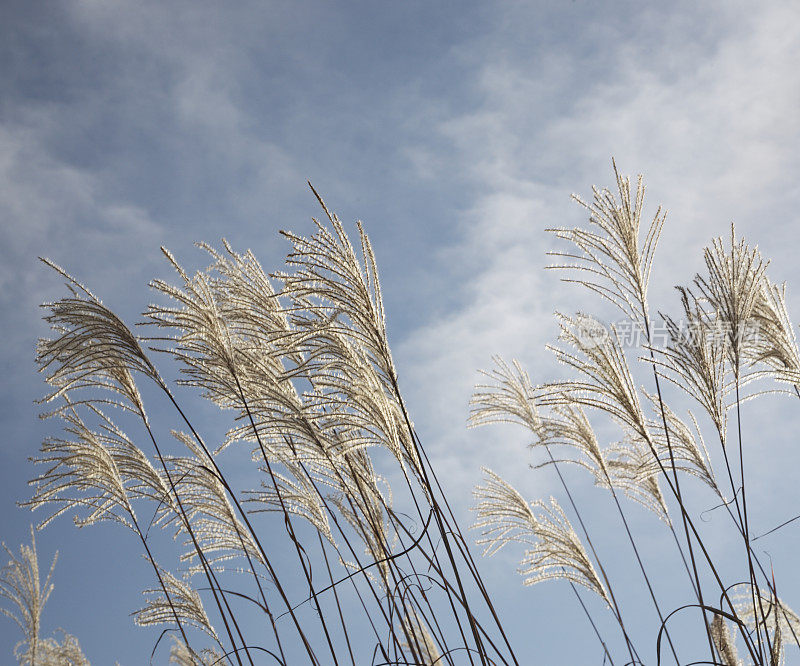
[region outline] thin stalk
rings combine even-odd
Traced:
[[[438,564],[431,558],[433,557],[421,549],[419,552],[428,563],[429,567],[438,573],[442,580],[434,580],[435,583],[444,589],[450,589],[454,597],[462,607],[466,608],[466,604],[465,600],[461,599],[453,588],[451,583],[441,573],[437,568]],[[476,625],[481,634],[494,650],[501,661],[507,665],[507,661],[481,624],[476,619]],[[402,523],[399,523],[400,528],[406,533],[409,538],[414,538],[408,531]],[[470,650],[465,647],[459,649]],[[451,652],[456,650],[455,647]]]
[[[306,468],[304,463],[298,459],[299,464],[310,481],[317,495],[322,502],[349,550],[351,555],[355,560],[359,568],[335,584],[336,585],[346,579],[351,580],[359,573],[363,575],[369,587],[388,626],[392,627],[390,618],[387,616],[378,596],[373,587],[370,578],[366,575],[366,571],[369,566],[380,564],[385,561],[390,563],[399,555],[405,554],[391,555],[385,558],[380,558],[367,541],[367,545],[373,558],[372,565],[362,565],[358,557],[345,532],[339,523],[334,512],[330,508],[327,502],[317,486],[316,481]],[[346,483],[334,461],[331,459],[329,451],[325,448],[320,440],[314,435],[314,441],[331,465],[337,476],[342,487],[346,488]],[[354,515],[359,515],[356,508],[348,492],[343,492]],[[369,503],[363,493],[360,483],[356,483],[365,507]],[[347,462],[352,475],[356,475],[349,461]],[[395,636],[395,649],[400,647]],[[376,637],[380,642],[380,637],[375,629]],[[355,588],[359,598],[361,598],[357,588]],[[319,592],[323,592],[330,588],[326,588]],[[372,625],[371,617],[367,614]],[[371,521],[371,517],[367,518]],[[372,528],[374,531],[374,524]]]
[[[318,613],[328,647],[334,662],[335,666],[339,666],[336,654],[324,616],[320,609],[314,588],[311,575],[307,567],[301,550],[301,546],[295,534],[290,515],[286,507],[269,459],[254,420],[248,402],[245,397],[239,378],[234,368],[230,366],[229,370],[235,381],[238,392],[246,411],[248,418],[257,441],[276,494],[279,500],[287,532],[294,546]]]
[[[647,442],[653,455],[677,501],[681,511],[681,518],[695,581],[694,587],[702,612],[711,661],[715,661],[715,648],[702,591],[702,587],[689,531],[690,518],[684,504],[672,446],[664,402],[654,355],[648,308],[643,294],[641,301],[642,312],[650,358],[662,422],[669,454],[674,484],[670,481],[669,476],[661,461],[655,448],[648,438]],[[692,529],[704,554],[705,549],[693,524]],[[713,562],[708,558],[710,566],[714,570]],[[676,543],[680,549],[680,544],[676,537]],[[735,612],[731,603],[731,609]]]
[[[625,640],[631,661],[631,663],[641,662],[631,641],[623,622],[621,611],[615,597],[612,586],[584,522],[575,502],[571,492],[551,451],[549,446],[545,444],[545,448],[558,476],[573,511],[577,518],[587,543],[591,550],[607,588],[613,606],[612,613],[615,617]]]
[[[763,655],[763,649],[760,626],[757,615],[758,610],[761,610],[762,620],[766,623],[763,607],[761,603],[761,596],[758,592],[758,588],[753,565],[750,541],[745,482],[745,467],[743,455],[743,444],[741,420],[741,409],[738,362],[737,364],[735,380],[737,426],[737,433],[739,453],[740,478],[741,482],[744,537],[748,561],[749,573],[751,581],[751,593],[753,597],[753,610],[756,615],[755,620],[756,635],[758,642],[760,655]],[[771,653],[771,646],[767,645],[767,650]],[[769,641],[768,632],[766,640]],[[758,604],[755,603],[758,597]]]
[[[268,616],[282,661],[285,663],[285,656],[274,616],[270,609],[262,586],[254,566],[249,552],[245,545],[244,540],[238,529],[236,530],[242,550],[248,562],[249,567],[257,586],[263,602],[265,612]]]
[[[386,558],[380,558],[367,541],[367,545],[373,558],[373,563],[369,565],[362,565],[357,554],[344,530],[319,489],[313,477],[308,471],[302,461],[298,460],[301,467],[310,481],[317,495],[320,499],[349,550],[351,556],[355,559],[358,569],[332,585],[337,585],[345,580],[352,580],[358,573],[363,575],[387,624],[391,628],[391,620],[387,615],[366,571],[371,566],[385,562],[391,562],[399,555],[391,555]],[[344,479],[326,449],[315,435],[314,440],[317,445],[331,464],[332,468],[336,473],[343,488],[346,485]],[[379,642],[380,638],[362,599],[362,605]],[[358,515],[349,493],[345,492],[344,494],[354,515]],[[367,501],[359,484],[359,492],[366,507]],[[394,634],[395,649],[400,647]],[[353,582],[355,591],[361,600],[361,595]],[[321,594],[330,588],[330,585],[317,593]]]
[[[306,421],[306,424],[312,434],[312,438],[315,444],[323,454],[338,478],[342,488],[346,488],[347,484],[339,471],[338,466],[332,459],[328,450],[321,442],[312,423]],[[316,481],[306,468],[304,463],[298,457],[298,462],[312,485],[312,486],[341,533],[358,563],[358,558],[349,543],[345,534],[339,526],[335,515],[330,509],[324,497],[317,487]],[[353,467],[352,462],[346,454],[344,458],[348,466],[350,472],[350,476],[356,481],[356,485],[364,507],[368,510],[371,505],[364,493],[360,476]],[[380,522],[380,518],[373,515],[371,511],[367,511],[369,515],[365,514],[372,533],[376,535],[383,535],[382,529],[375,521]],[[354,516],[359,515],[348,492],[344,492]],[[385,503],[384,499],[379,495],[383,508],[387,511],[387,515],[392,515],[391,511]],[[375,561],[379,561],[378,554],[373,551],[371,544],[366,542]],[[391,556],[383,559],[391,564],[389,566],[394,568],[395,556]],[[312,375],[306,373],[307,380],[313,385],[315,380]],[[381,546],[386,552],[390,552],[388,544],[381,541]],[[427,532],[427,523],[426,521],[425,534],[430,542],[430,538]],[[391,629],[391,621],[384,615]],[[414,568],[413,561],[408,557],[413,570]],[[399,646],[395,640],[395,653]],[[418,540],[415,540],[415,547],[418,547]],[[409,487],[414,498],[413,488]],[[394,573],[393,568],[391,568],[392,575],[394,578]],[[451,607],[455,614],[455,610],[451,602]],[[363,570],[364,568],[359,561],[359,565]],[[379,606],[383,612],[382,606],[379,602]],[[371,582],[369,587],[372,589]],[[407,637],[410,642],[410,637]],[[348,576],[351,580],[353,578]],[[408,482],[407,476],[406,481]],[[457,615],[456,620],[458,621]]]
[[[161,465],[166,475],[171,489],[176,499],[183,523],[191,539],[209,584],[213,596],[230,641],[232,645],[237,662],[241,665],[241,660],[225,612],[222,607],[221,597],[226,604],[223,592],[217,595],[217,590],[221,589],[211,568],[206,560],[203,552],[197,540],[186,513],[171,474],[162,455],[144,411],[140,409],[140,415],[159,459]],[[246,646],[245,653],[251,663],[253,663]],[[235,617],[231,614],[231,619],[235,624]]]
[[[367,511],[365,515],[373,535],[378,537],[380,548],[387,553],[391,553],[391,548],[385,538],[380,516],[375,516],[370,509],[371,505],[364,494],[361,477],[353,467],[351,459],[345,456],[351,478],[354,479],[363,503]],[[406,637],[407,645],[414,654],[417,647],[415,637],[409,634],[406,624],[401,621],[400,626]],[[396,606],[394,595],[389,593],[389,582],[384,578],[384,585],[387,595],[392,604],[392,611]],[[390,566],[389,571],[395,586],[399,583],[394,566]],[[406,609],[401,597],[401,604],[403,604],[403,618],[407,615]],[[429,533],[425,529],[424,537],[430,539]],[[455,615],[455,608],[451,603],[451,607]],[[388,561],[394,562],[396,557]],[[413,658],[417,658],[416,653]]]
[[[703,542],[696,527],[683,503],[679,500],[678,504],[686,526],[691,529],[692,535],[697,542],[715,580],[721,591],[722,595],[735,617],[736,609],[728,594],[725,586],[710,555]],[[678,497],[676,490],[663,463],[660,459],[649,436],[646,441],[671,491],[676,498]],[[752,658],[757,660],[754,647],[748,637],[744,636],[746,646]],[[698,593],[702,595],[702,590],[698,585]],[[663,414],[663,402],[659,396],[662,407]],[[711,642],[711,648],[713,653],[713,642]],[[690,547],[690,555],[693,553]],[[696,564],[693,565],[696,572]]]
[[[451,527],[444,516],[445,523],[455,536],[455,542],[473,578],[479,589],[508,650],[511,658],[518,666],[518,662],[495,609],[478,569],[465,538],[459,526],[452,509],[425,450],[422,446],[417,435],[413,433],[418,443],[418,448],[430,469],[431,476],[434,480],[453,524]],[[498,656],[506,663],[505,658],[498,652]]]
[[[788,614],[782,605],[779,606],[796,644],[797,644],[800,649],[800,639],[797,635]],[[758,567],[768,586],[775,592],[770,583],[770,579],[764,567],[758,558],[757,554],[754,551],[752,554],[753,560]],[[734,524],[742,535],[743,536],[742,528],[737,522],[728,504],[724,504],[728,514]]]
[[[445,544],[450,559],[450,563],[459,585],[459,592],[456,598],[465,599],[463,605],[468,617],[479,656],[484,660],[485,656],[480,639],[474,626],[474,619],[467,604],[463,586],[461,586],[456,564],[449,549],[441,517],[437,509],[438,505],[432,493],[432,489],[428,483],[428,502],[434,515],[441,538],[441,542]],[[462,628],[456,608],[450,593],[450,589],[446,587],[446,595],[463,641],[466,647],[467,640]],[[442,577],[445,578],[442,566],[439,560],[437,552],[433,545],[430,535],[426,534],[431,550],[432,557],[436,564],[437,571],[441,572]],[[419,505],[410,480],[404,470],[404,477],[419,516],[422,518],[422,511]],[[467,650],[467,659],[474,665],[471,652]],[[419,466],[422,470],[421,458]]]
[[[615,489],[610,478],[606,473],[606,478],[608,483],[615,503],[636,558],[638,564],[643,576],[651,598],[660,621],[663,626],[664,622],[664,618],[657,601],[651,584],[634,539],[631,532],[627,519],[622,509]],[[674,645],[666,625],[664,625],[667,638],[669,644],[677,665],[680,666],[680,662],[678,658]]]
[[[591,615],[573,581],[568,581],[593,630],[600,643],[609,659],[611,666],[614,666],[613,659]],[[548,446],[546,448],[552,464],[556,470],[562,486],[566,492],[566,483],[560,471],[558,463],[553,457]],[[573,503],[573,510],[578,514],[575,506]],[[566,571],[562,566],[562,572]]]
[[[450,656],[450,649],[447,643],[446,636],[438,621],[437,616],[424,589],[420,586],[420,592],[427,606],[431,613],[433,624],[437,633],[437,639],[442,650],[442,657],[452,666],[454,665]],[[405,530],[405,526],[395,516],[394,512],[387,509],[395,527],[399,542],[401,547],[405,549],[406,545],[402,535],[396,526],[399,524]],[[422,578],[424,575],[418,572],[413,560],[409,554],[408,558],[414,578]],[[445,578],[430,558],[428,558],[430,568],[436,572],[441,578]],[[431,627],[431,631],[434,631],[434,627]]]
[[[329,581],[331,583],[338,615],[352,665],[356,666],[347,628],[337,590],[335,585],[333,585],[333,577],[329,561],[324,543],[321,535],[317,530],[317,535],[320,547],[325,563]]]
[[[397,383],[397,379],[393,372],[391,379],[392,385],[402,411],[406,425],[418,458],[425,483],[429,491],[436,520],[452,567],[455,575],[460,594],[466,601],[466,597],[461,579],[444,525],[444,517],[438,504],[434,499],[434,490],[427,473],[421,452],[422,448],[419,444]],[[479,636],[472,613],[467,607],[467,614],[477,647],[481,645]],[[517,665],[518,663],[496,615],[494,615],[512,658]],[[481,659],[485,665],[485,654],[480,651]],[[446,503],[446,495],[442,494]],[[453,516],[454,522],[457,526],[457,522]],[[430,471],[433,475],[433,467]]]
[[[594,621],[579,592],[575,584],[571,581],[569,581],[570,586],[575,595],[589,622],[598,640],[603,648],[605,654],[609,660],[610,666],[614,666],[613,658]],[[564,572],[563,567],[561,572]]]
[[[672,521],[668,518],[668,526],[673,538],[687,574],[689,578],[692,588],[696,596],[698,596],[698,594],[694,579],[691,572],[687,561],[680,543],[679,538],[674,528]]]
[[[169,593],[153,557],[146,540],[134,516],[130,515],[133,519],[133,524],[136,532],[139,537],[146,552],[148,561],[149,561],[158,579],[159,584],[164,592],[177,625],[181,634],[184,644],[189,647],[189,642],[181,622],[178,616]]]
[[[317,659],[306,636],[301,627],[299,621],[291,609],[291,605],[263,547],[257,534],[251,525],[248,517],[235,494],[217,465],[215,460],[202,439],[193,426],[179,405],[166,383],[159,378],[159,386],[165,393],[211,462],[220,480],[224,485],[258,547],[263,559],[282,601],[289,610],[294,624],[302,641],[307,654],[312,663],[319,666]]]

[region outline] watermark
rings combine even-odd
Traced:
[[[676,320],[668,324],[663,321],[649,321],[649,338],[648,328],[641,322],[628,319],[615,322],[605,323],[589,315],[579,314],[575,318],[575,333],[581,345],[586,348],[601,346],[611,340],[612,336],[616,336],[620,346],[626,348],[646,347],[665,348],[679,341],[684,341],[700,345],[718,346],[731,344],[736,342],[740,345],[759,343],[761,332],[759,326],[751,321],[739,327],[734,331],[730,323],[718,320],[707,322]]]
[[[610,328],[591,316],[582,314],[576,315],[576,334],[582,346],[589,348],[600,346],[607,342],[610,336]]]

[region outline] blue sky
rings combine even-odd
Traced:
[[[581,299],[543,270],[551,243],[544,228],[582,222],[583,214],[568,196],[611,183],[611,155],[625,173],[645,173],[650,205],[662,203],[670,210],[655,270],[653,296],[660,308],[675,308],[672,285],[688,281],[701,264],[701,248],[711,237],[726,233],[731,220],[772,259],[771,276],[790,283],[790,306],[800,307],[791,286],[800,284],[796,259],[800,194],[800,37],[796,2],[460,2],[132,2],[120,0],[40,3],[6,0],[0,8],[0,300],[4,338],[0,408],[5,442],[0,449],[1,538],[12,547],[24,540],[32,517],[14,504],[28,496],[29,463],[48,427],[37,421],[33,400],[46,390],[33,366],[33,341],[44,332],[37,304],[60,294],[60,282],[35,260],[41,254],[68,268],[131,322],[148,303],[147,280],[169,274],[157,248],[166,244],[190,265],[203,261],[191,242],[226,237],[236,248],[252,248],[267,267],[278,267],[287,248],[276,232],[284,227],[307,233],[317,208],[305,180],[310,180],[345,221],[364,220],[380,262],[390,332],[401,380],[416,423],[464,516],[482,464],[489,464],[533,498],[551,491],[552,479],[529,471],[524,437],[512,431],[465,431],[467,402],[478,373],[494,353],[523,360],[536,380],[552,378],[556,366],[542,348],[554,336],[553,309],[577,310]],[[130,627],[127,613],[136,608],[143,565],[120,582],[120,567],[134,559],[109,527],[75,531],[66,520],[39,536],[42,553],[61,552],[46,622],[77,634],[93,663],[143,664],[153,646],[148,633]],[[561,663],[542,625],[553,611],[580,623],[559,585],[523,590],[511,554],[485,563],[523,650],[536,663]],[[764,440],[753,451],[753,487],[765,491],[756,517],[771,525],[798,505],[793,480],[775,472],[775,459],[797,464],[790,405],[755,410],[750,427]],[[580,625],[568,637],[577,661],[598,654]],[[776,543],[769,551],[785,569],[787,590],[800,591],[788,553]],[[0,624],[0,653],[9,654],[17,638],[8,622]]]

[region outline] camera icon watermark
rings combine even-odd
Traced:
[[[583,314],[578,314],[575,321],[576,323],[575,332],[581,345],[585,348],[592,348],[601,346],[609,340],[610,334],[609,330],[599,321],[593,317]]]

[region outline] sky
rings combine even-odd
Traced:
[[[89,0],[42,3],[6,0],[0,5],[0,320],[2,324],[0,407],[4,438],[0,451],[0,539],[15,550],[35,518],[15,504],[30,496],[31,457],[50,426],[39,421],[34,400],[47,390],[33,362],[35,339],[46,332],[38,305],[63,293],[60,280],[35,259],[44,255],[65,267],[131,323],[147,307],[149,279],[170,275],[158,247],[167,246],[187,265],[200,268],[203,258],[192,242],[228,239],[235,248],[251,248],[268,269],[279,268],[288,246],[279,229],[308,233],[318,209],[308,180],[348,225],[363,219],[379,260],[390,337],[403,391],[417,427],[464,523],[482,464],[492,467],[532,499],[556,491],[550,475],[532,471],[524,434],[505,428],[468,431],[465,425],[472,388],[495,354],[522,360],[537,383],[560,372],[544,346],[556,336],[553,310],[573,311],[593,304],[545,269],[553,242],[545,228],[583,223],[586,214],[569,197],[612,184],[611,157],[625,174],[645,174],[650,215],[660,203],[669,209],[650,290],[658,309],[675,311],[674,287],[701,269],[703,245],[735,226],[771,260],[770,277],[789,283],[789,305],[798,313],[798,205],[800,201],[800,6],[795,2],[371,2],[245,2]],[[110,526],[77,530],[65,519],[38,535],[43,560],[60,553],[45,623],[77,635],[92,663],[146,663],[153,636],[129,625],[146,570]],[[516,552],[482,562],[528,663],[599,663],[598,652],[574,607],[558,600],[569,592],[555,583],[526,589],[514,572]],[[797,421],[790,402],[762,403],[746,415],[746,432],[752,435],[754,519],[765,528],[800,512],[793,474],[781,473],[800,462],[794,443]],[[800,594],[793,567],[794,527],[781,532],[791,547],[768,543],[777,572],[783,566],[785,598]],[[0,653],[9,654],[18,637],[9,621],[0,624]],[[648,540],[648,516],[633,513]]]

